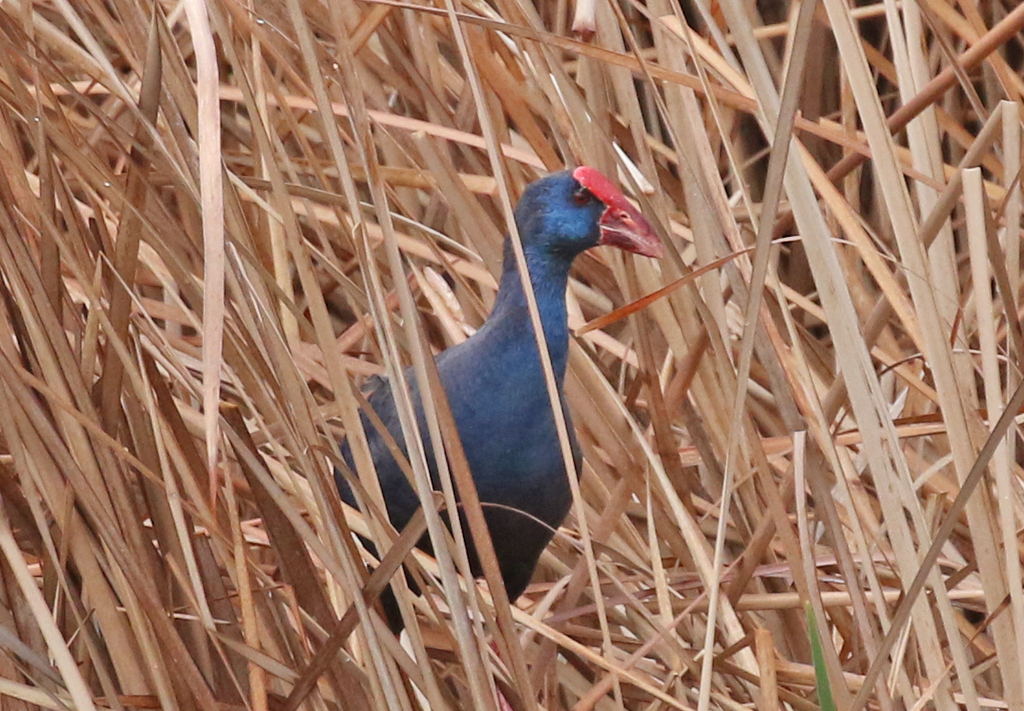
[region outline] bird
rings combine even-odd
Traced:
[[[436,363],[481,504],[509,601],[514,602],[526,589],[540,556],[571,509],[571,490],[517,261],[509,236],[504,237],[503,269],[492,311],[477,333],[437,355]],[[664,247],[653,227],[604,174],[588,165],[551,174],[527,185],[513,211],[560,396],[567,366],[569,337],[565,296],[570,268],[576,256],[593,247],[606,244],[646,257],[661,258]],[[363,412],[361,416],[390,521],[400,531],[422,505],[382,435]],[[379,378],[365,398],[403,454],[408,457],[392,391],[385,379]],[[405,626],[389,589],[381,598],[389,626],[397,633]],[[421,433],[427,431],[418,385],[411,369],[406,372]],[[334,474],[342,501],[357,507],[355,492],[339,469]],[[577,478],[580,474],[581,452],[567,411],[563,404]],[[434,489],[440,489],[431,440],[423,438]],[[466,535],[471,570],[477,578],[483,574],[471,537]],[[355,469],[348,438],[341,445],[342,458],[349,468]],[[432,552],[426,535],[417,547]]]

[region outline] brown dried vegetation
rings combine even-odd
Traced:
[[[573,40],[567,1],[213,0],[3,1],[0,9],[0,693],[5,708],[325,709],[498,709],[496,687],[515,709],[817,708],[804,605],[814,609],[838,708],[1024,708],[1021,472],[1014,416],[1022,407],[1020,297],[1022,5],[1008,0],[764,3],[651,0],[588,4],[596,32],[589,43]],[[455,343],[483,319],[493,298],[506,217],[523,185],[548,171],[582,162],[616,176],[661,230],[669,251],[660,264],[603,251],[580,259],[568,297],[574,335],[567,392],[586,459],[574,512],[542,560],[534,584],[513,610],[491,599],[485,582],[456,577],[465,564],[457,546],[441,547],[437,561],[409,550],[428,520],[397,536],[377,514],[343,510],[331,483],[339,436],[357,426],[362,381]],[[370,602],[404,558],[426,595],[416,598],[396,579],[401,603],[418,614],[404,648],[386,630]],[[371,536],[388,555],[372,578],[352,530]],[[372,494],[373,469],[360,465],[358,475]]]

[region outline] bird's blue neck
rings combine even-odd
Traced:
[[[526,246],[524,250],[529,271],[554,370],[560,380],[565,371],[568,346],[568,332],[565,296],[569,271],[574,255],[556,255]],[[488,320],[496,338],[534,338],[528,307],[516,259],[510,243],[507,237],[505,241],[503,271],[497,297],[491,315]]]

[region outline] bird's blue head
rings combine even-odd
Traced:
[[[650,224],[606,177],[594,168],[582,167],[553,174],[528,185],[515,209],[515,219],[525,249],[540,256],[571,261],[576,256],[590,247],[606,244],[649,257],[662,257],[663,246]]]

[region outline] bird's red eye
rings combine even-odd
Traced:
[[[585,205],[592,201],[594,198],[593,194],[585,188],[581,188],[574,192],[573,198],[575,203],[578,205]]]

